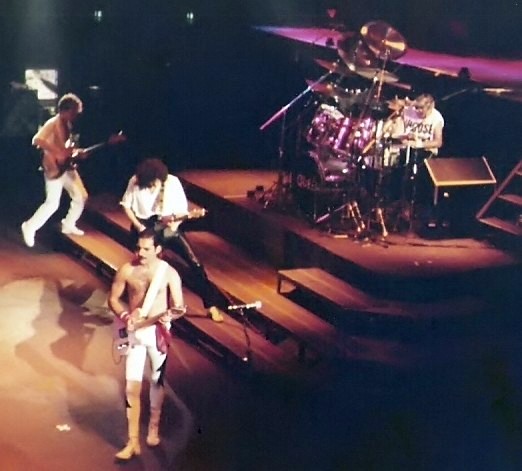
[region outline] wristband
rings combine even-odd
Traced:
[[[130,317],[130,313],[128,311],[124,311],[120,313],[119,317],[122,322],[126,324],[128,320]]]

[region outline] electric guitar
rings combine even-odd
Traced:
[[[136,312],[131,318],[133,327],[132,332],[135,332],[143,328],[156,324],[164,315],[168,314],[172,321],[177,320],[185,315],[187,308],[186,306],[180,306],[178,307],[174,307],[151,316],[145,317],[140,317]],[[117,317],[114,323],[113,350],[122,356],[127,354],[127,351],[130,345],[129,334],[129,330],[127,327],[119,317]]]
[[[41,169],[48,179],[57,179],[67,171],[77,169],[78,161],[86,158],[95,151],[109,145],[115,145],[126,141],[126,136],[121,132],[111,135],[107,140],[83,149],[77,149],[76,139],[72,136],[65,142],[65,149],[68,150],[68,155],[65,157],[43,149],[43,152]]]
[[[154,216],[149,219],[150,225],[158,232],[167,228],[173,223],[180,223],[189,219],[197,219],[203,217],[207,214],[207,210],[203,208],[196,208],[183,215]]]

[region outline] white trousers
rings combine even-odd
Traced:
[[[58,209],[63,189],[67,191],[71,199],[69,210],[63,222],[65,226],[71,227],[75,226],[83,211],[88,195],[80,176],[76,170],[65,171],[63,175],[55,179],[49,179],[44,176],[45,182],[46,199],[29,220],[26,221],[26,225],[30,231],[35,232],[41,228]]]
[[[135,333],[130,333],[129,337],[130,343],[130,347],[126,357],[126,370],[125,375],[127,381],[135,381],[142,382],[145,368],[145,362],[148,356],[151,364],[151,379],[153,383],[157,383],[160,377],[162,366],[166,360],[166,354],[158,350],[156,344],[156,326],[154,325],[140,329]]]

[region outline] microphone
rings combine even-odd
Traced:
[[[231,311],[245,309],[258,309],[262,307],[262,302],[260,301],[255,301],[255,302],[244,304],[233,305],[229,305],[227,308],[228,311]]]

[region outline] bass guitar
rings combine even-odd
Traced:
[[[177,320],[184,316],[187,310],[187,306],[180,306],[178,307],[170,308],[155,315],[144,317],[140,317],[137,313],[131,318],[132,322],[132,332],[135,332],[146,327],[156,324],[164,315],[169,315],[171,321]],[[126,324],[118,317],[114,321],[113,351],[121,356],[126,355],[129,347],[130,347],[129,330]]]
[[[68,152],[66,157],[44,150],[42,158],[42,164],[40,168],[49,179],[57,179],[67,171],[76,169],[78,165],[78,161],[86,158],[94,152],[106,146],[114,145],[127,141],[126,137],[121,130],[119,133],[111,135],[107,140],[90,146],[83,149],[78,149],[75,140],[72,136],[65,142],[65,147]]]

